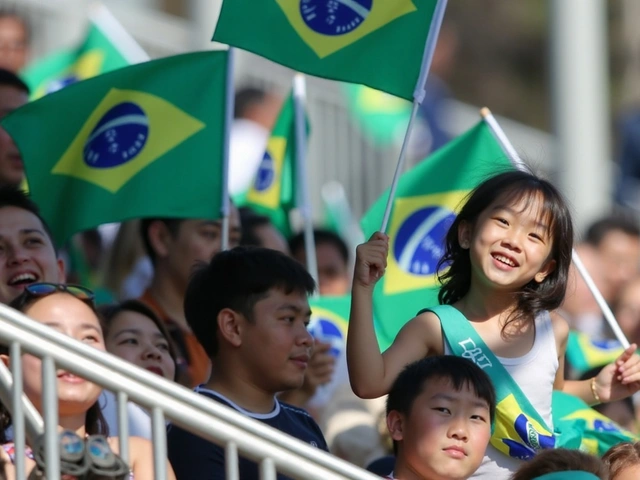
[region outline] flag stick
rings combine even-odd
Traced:
[[[313,221],[309,196],[307,177],[307,170],[306,157],[307,153],[306,142],[307,138],[305,109],[306,99],[306,83],[304,75],[298,73],[294,76],[293,83],[294,109],[295,135],[297,182],[297,203],[303,219],[304,225],[304,236],[307,270],[316,282],[318,282],[318,275],[315,242],[313,228]]]
[[[228,250],[229,246],[229,234],[230,226],[229,222],[230,208],[230,203],[228,179],[229,175],[229,159],[231,130],[233,122],[235,97],[234,78],[234,49],[229,46],[227,61],[227,65],[225,114],[224,136],[223,145],[222,180],[222,197],[221,205],[222,227],[222,235],[221,250]]]
[[[103,3],[97,1],[90,4],[88,14],[91,21],[97,27],[111,40],[114,45],[117,45],[123,56],[132,64],[144,62],[150,60],[149,56]]]
[[[629,346],[629,342],[619,326],[611,310],[579,257],[578,253],[573,248],[572,253],[572,260],[574,265],[584,280],[591,293],[601,309],[605,318],[615,335],[617,339],[625,349]],[[529,169],[520,157],[502,129],[488,108],[485,107],[481,109],[480,114],[489,127],[494,136],[511,162],[518,170],[525,171],[529,171]]]
[[[413,107],[401,149],[389,193],[389,197],[386,206],[380,231],[386,232],[394,200],[398,182],[404,167],[406,152],[413,129],[415,119],[420,105],[424,102],[426,82],[432,61],[440,30],[447,4],[447,0],[438,0],[433,14],[425,46],[420,73],[413,96],[414,96]]]

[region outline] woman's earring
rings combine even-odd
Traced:
[[[460,241],[460,247],[463,249],[469,249],[469,244],[468,240],[464,239],[465,240]]]

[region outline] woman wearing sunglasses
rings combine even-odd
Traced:
[[[106,350],[102,329],[93,302],[93,293],[89,290],[79,286],[44,283],[28,285],[24,292],[9,305],[34,319],[79,341],[102,350]],[[101,391],[100,387],[64,370],[57,370],[59,426],[70,438],[77,434],[77,438],[96,438],[98,450],[109,448],[117,454],[119,450],[117,437],[108,437],[108,428],[100,410],[98,399]],[[147,440],[131,436],[129,442],[131,478],[137,480],[153,480],[153,456],[151,443]],[[26,354],[21,357],[23,373],[24,392],[39,412],[42,412],[41,396],[42,392],[41,360],[31,355]],[[28,469],[34,468],[38,452],[28,452]],[[175,475],[167,461],[168,479],[175,480]],[[100,438],[93,435],[104,435],[109,445],[99,445]],[[2,359],[6,362],[12,361],[4,354]]]

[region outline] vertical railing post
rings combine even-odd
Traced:
[[[127,407],[128,401],[128,397],[126,393],[119,391],[117,393],[117,413],[119,446],[121,458],[128,464],[130,459],[129,450],[129,434],[128,411]]]
[[[60,476],[60,460],[58,426],[58,405],[57,382],[56,368],[53,358],[49,356],[45,356],[42,360],[42,409],[44,413],[45,458],[46,468],[46,476],[47,480],[59,480]]]
[[[10,347],[11,368],[13,379],[12,404],[12,422],[15,451],[15,462],[16,478],[21,479],[26,478],[25,451],[26,442],[25,421],[22,402],[23,388],[23,381],[20,343],[13,341]]]
[[[163,410],[159,407],[154,407],[152,410],[152,436],[153,444],[154,466],[154,476],[155,480],[167,480],[167,473],[166,469],[167,461],[167,449],[166,424]]]

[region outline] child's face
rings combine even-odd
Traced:
[[[428,381],[424,391],[414,400],[409,416],[392,411],[388,415],[387,422],[392,438],[400,443],[396,472],[397,478],[403,478],[409,472],[418,477],[430,480],[459,480],[468,478],[478,468],[481,463],[491,435],[491,425],[489,405],[466,386],[459,391],[455,390],[447,378],[435,378]]]
[[[544,214],[542,197],[538,193],[528,203],[525,198],[513,204],[508,204],[502,199],[497,200],[481,213],[474,226],[465,223],[461,224],[459,231],[459,239],[461,246],[470,248],[473,277],[479,282],[510,290],[521,288],[533,279],[540,284],[555,267],[555,260],[551,259],[552,243],[550,226]]]
[[[241,332],[242,343],[240,347],[245,369],[252,378],[254,383],[267,392],[277,392],[301,387],[310,357],[313,340],[307,329],[311,312],[306,294],[298,292],[285,293],[279,289],[271,289],[267,297],[257,302],[253,309],[253,322],[243,322]]]

